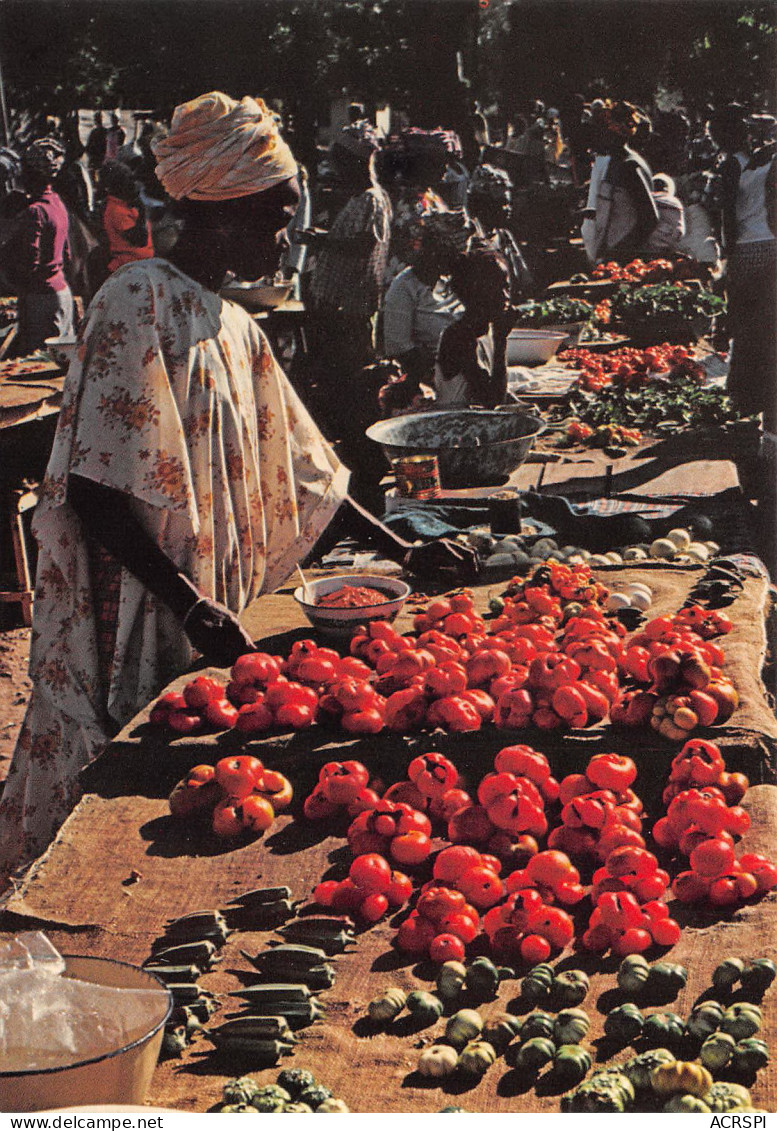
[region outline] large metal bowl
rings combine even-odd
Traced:
[[[508,407],[496,410],[479,409],[439,410],[410,414],[376,422],[366,430],[366,435],[380,445],[388,461],[410,455],[437,455],[442,486],[450,488],[491,485],[504,482],[526,459],[536,438],[545,430],[545,425],[538,417],[528,414],[519,408]]]
[[[159,990],[159,1005],[153,1017],[129,1026],[128,1041],[119,1047],[108,1045],[78,1059],[64,1057],[62,1065],[14,1071],[5,1070],[0,1063],[0,1112],[26,1112],[72,1105],[143,1104],[160,1051],[164,1026],[172,1011],[172,995],[165,985],[150,971],[114,960],[85,956],[65,955],[65,976],[102,986],[131,990]],[[35,1033],[30,1033],[31,1048],[35,1047]]]

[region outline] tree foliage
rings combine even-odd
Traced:
[[[344,93],[369,103],[405,108],[415,124],[455,126],[470,94],[512,110],[534,94],[561,104],[565,97],[599,79],[612,93],[647,102],[660,84],[681,90],[691,104],[734,97],[750,101],[754,92],[773,90],[776,3],[738,0],[2,0],[0,7],[0,48],[11,106],[61,114],[80,106],[134,106],[168,112],[177,102],[209,89],[222,88],[236,95],[260,92],[283,107],[302,143],[310,143],[318,123],[326,119],[330,97]],[[457,55],[472,86],[463,85],[457,72]]]

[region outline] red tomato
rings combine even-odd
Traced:
[[[439,925],[443,933],[452,934],[459,938],[466,945],[473,941],[479,932],[479,921],[475,911],[471,908],[472,914],[461,911],[450,912],[441,919]]]
[[[520,953],[522,958],[527,962],[533,965],[544,962],[550,957],[551,951],[551,946],[547,939],[537,934],[528,934],[522,940],[520,944]]]
[[[447,822],[457,812],[461,809],[472,805],[472,798],[462,789],[455,788],[446,791],[442,796],[431,800],[429,810],[432,817]]]
[[[410,866],[420,863],[431,854],[431,841],[428,835],[416,830],[412,830],[396,836],[391,840],[390,851],[392,859],[401,864]]]
[[[432,882],[423,889],[416,904],[416,911],[437,925],[447,914],[462,910],[466,905],[466,898],[462,891]]]
[[[752,874],[756,880],[759,892],[765,892],[777,887],[777,865],[764,856],[753,853],[747,853],[742,855],[739,862],[741,867],[748,873]]]
[[[494,764],[496,771],[506,771],[510,773],[525,776],[539,786],[550,777],[550,766],[545,756],[528,746],[522,745],[504,747],[495,755]]]
[[[313,894],[314,901],[324,907],[330,907],[336,890],[340,881],[330,880],[326,880],[319,883],[314,887]]]
[[[186,817],[198,812],[210,811],[216,803],[223,798],[223,790],[215,779],[213,767],[209,765],[199,765],[190,770],[186,777],[177,783],[170,794],[168,800],[171,815],[175,817]]]
[[[479,803],[487,809],[498,797],[508,794],[518,786],[519,778],[515,773],[507,772],[494,772],[486,775],[482,780],[478,788],[477,795]]]
[[[255,652],[245,654],[237,659],[231,670],[232,680],[238,685],[255,683],[267,685],[277,679],[280,674],[280,664],[275,657],[263,652]]]
[[[558,884],[567,883],[579,883],[579,873],[565,853],[554,850],[547,850],[538,853],[530,858],[526,866],[526,874],[530,879],[546,885],[554,889]]]
[[[225,695],[225,686],[217,679],[206,676],[198,676],[184,686],[183,696],[187,706],[197,711],[202,711],[211,702],[215,700],[223,700]]]
[[[511,658],[506,652],[491,648],[476,652],[466,663],[466,676],[469,687],[485,686],[498,678],[506,676],[510,671],[512,664]]]
[[[366,788],[360,791],[352,801],[348,803],[347,810],[348,815],[352,818],[365,811],[372,811],[381,800],[379,794],[372,789]]]
[[[698,902],[707,898],[709,887],[709,881],[695,872],[690,870],[679,873],[675,878],[672,884],[672,890],[677,899],[683,902]]]
[[[465,669],[462,665],[454,661],[445,661],[426,671],[425,679],[425,687],[429,694],[435,698],[440,698],[457,695],[467,688],[467,677]]]
[[[238,808],[244,829],[256,833],[261,833],[267,830],[272,825],[275,815],[273,805],[264,797],[257,793],[253,793],[243,799]]]
[[[178,734],[187,735],[196,733],[203,728],[203,718],[198,714],[194,713],[191,709],[187,708],[186,710],[173,710],[168,713],[166,719],[166,725]]]
[[[401,806],[398,818],[396,824],[396,830],[397,834],[403,834],[412,831],[418,831],[429,837],[432,831],[431,822],[425,814],[402,802],[397,802],[398,806]]]
[[[710,838],[702,841],[693,848],[689,857],[692,870],[707,878],[715,877],[729,871],[735,860],[734,850],[731,844],[721,838]]]
[[[503,898],[504,892],[504,885],[499,876],[488,867],[480,863],[467,869],[461,874],[456,882],[457,886],[471,904],[479,910],[487,909],[493,906]]]
[[[391,882],[392,870],[387,860],[381,855],[377,853],[370,853],[357,856],[352,862],[349,871],[349,878],[354,884],[365,892],[386,892]]]
[[[235,726],[238,718],[238,709],[225,698],[210,700],[203,709],[204,717],[209,725],[218,729],[229,729]]]
[[[350,877],[338,882],[332,897],[331,907],[335,911],[343,913],[354,913],[358,912],[365,897],[365,893],[363,889],[354,884]]]
[[[463,941],[455,935],[448,933],[438,935],[433,938],[429,946],[429,956],[432,961],[441,964],[448,961],[456,961],[461,962],[465,956],[465,947]]]
[[[490,722],[493,718],[496,706],[495,702],[491,695],[481,689],[469,689],[462,692],[460,697],[473,706],[480,716],[482,722]]]
[[[388,887],[385,892],[387,898],[390,905],[394,907],[401,907],[409,900],[412,894],[413,888],[412,880],[405,874],[397,870],[391,871],[391,879]]]
[[[612,943],[613,953],[624,957],[631,954],[640,953],[648,949],[653,941],[650,933],[643,928],[631,927],[619,934]]]
[[[303,812],[305,817],[310,820],[320,820],[329,819],[334,816],[339,812],[339,806],[329,800],[318,785],[317,785],[304,801],[303,806]]]
[[[480,712],[470,702],[461,695],[452,695],[434,700],[428,708],[427,717],[428,726],[434,727],[438,726],[455,733],[479,730],[482,723]]]
[[[249,735],[263,733],[272,728],[275,722],[273,714],[260,695],[260,701],[247,703],[239,708],[234,725],[235,729],[242,734]]]
[[[455,787],[458,783],[459,774],[452,762],[442,755],[434,753],[417,756],[411,761],[408,767],[408,777],[422,793],[429,797],[441,797],[447,790]]]
[[[386,701],[384,712],[385,724],[389,730],[397,732],[405,732],[420,729],[426,721],[427,709],[427,698],[422,689],[413,687],[398,690],[389,695]]]
[[[586,776],[597,788],[621,792],[629,788],[637,777],[637,767],[631,758],[615,754],[600,754],[591,758],[586,769]]]
[[[532,930],[546,938],[555,949],[562,949],[570,943],[574,936],[574,924],[568,913],[560,908],[551,906],[544,908],[530,919],[530,925]]]
[[[495,826],[486,810],[482,806],[472,805],[459,810],[451,817],[448,823],[447,833],[448,839],[454,843],[485,843],[495,831]]]
[[[367,922],[374,923],[381,919],[388,909],[389,905],[389,901],[385,893],[373,892],[364,899],[358,909],[360,916]]]
[[[672,918],[667,917],[653,920],[650,925],[650,932],[655,943],[660,946],[674,946],[680,940],[681,934],[681,929],[678,923]]]
[[[217,837],[226,839],[240,835],[245,830],[239,807],[234,798],[225,798],[217,803],[213,811],[212,820],[212,830]]]
[[[341,718],[341,725],[348,733],[361,734],[376,734],[383,730],[385,724],[382,712],[375,707],[363,710],[351,712],[346,711]]]
[[[274,717],[278,726],[296,730],[306,729],[315,723],[315,708],[298,703],[290,702],[282,705],[275,710]]]
[[[287,810],[293,798],[293,788],[289,779],[278,771],[265,769],[260,776],[254,789],[254,793],[259,794],[270,803],[275,814]]]
[[[262,762],[258,759],[249,755],[240,755],[221,759],[214,767],[215,777],[217,781],[231,798],[238,798],[247,796],[256,786],[264,769]]]
[[[444,849],[436,855],[433,866],[433,877],[446,883],[453,883],[464,870],[472,865],[480,862],[481,854],[474,848],[465,844],[461,844]]]
[[[419,955],[428,955],[430,945],[436,934],[436,928],[431,922],[418,915],[412,915],[403,921],[398,930],[394,940],[398,949],[407,953]]]

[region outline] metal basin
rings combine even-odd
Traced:
[[[410,414],[376,422],[366,430],[366,435],[380,445],[388,461],[404,456],[433,454],[437,456],[442,486],[450,488],[491,485],[503,482],[526,460],[535,439],[545,430],[545,425],[538,417],[528,414],[519,408],[506,407],[498,410],[477,409],[441,410]]]

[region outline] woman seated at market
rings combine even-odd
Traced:
[[[512,213],[512,183],[508,173],[504,170],[488,164],[481,164],[473,172],[468,189],[467,206],[470,217],[480,225],[485,241],[506,259],[510,273],[510,294],[512,304],[517,304],[531,293],[533,281],[518,244],[509,226]]]
[[[412,127],[403,131],[395,144],[389,147],[386,158],[394,163],[399,171],[400,189],[392,195],[393,214],[387,279],[391,279],[414,260],[420,246],[422,221],[431,214],[448,212],[448,206],[441,195],[443,177],[450,161],[461,160],[461,146],[457,135],[451,131],[442,129],[426,130]]]
[[[652,173],[646,162],[629,144],[645,118],[637,108],[628,103],[607,101],[597,110],[594,120],[597,135],[595,146],[597,153],[608,158],[595,187],[595,195],[590,193],[588,206],[583,213],[584,219],[594,220],[594,230],[589,250],[594,262],[611,259],[625,264],[640,253],[658,222],[658,212],[652,191]]]
[[[420,247],[411,266],[404,268],[391,282],[384,301],[383,321],[384,356],[397,360],[405,373],[409,386],[416,390],[421,382],[431,383],[434,375],[434,365],[441,333],[463,313],[462,304],[450,288],[448,278],[456,258],[465,248],[472,229],[464,220],[463,213],[437,213],[425,218],[421,226]]]
[[[321,537],[347,527],[416,570],[474,576],[475,556],[444,540],[411,547],[348,500],[348,476],[279,368],[261,329],[246,311],[218,296],[228,270],[250,280],[274,270],[281,248],[279,237],[299,203],[295,161],[264,102],[211,93],[176,108],[169,136],[156,144],[159,178],[180,209],[184,227],[169,260],[149,259],[128,265],[108,278],[88,309],[77,356],[68,372],[54,445],[34,522],[39,553],[31,661],[32,694],[0,805],[0,872],[41,853],[79,797],[78,773],[118,731],[199,653],[211,664],[225,667],[254,646],[238,617],[259,594],[276,589]]]
[[[459,320],[444,331],[441,337],[435,367],[434,385],[437,407],[446,408],[474,405],[493,408],[507,399],[506,341],[514,320],[510,305],[510,281],[508,265],[504,257],[490,246],[476,243],[455,264],[451,277],[451,287],[464,305],[464,312]]]

